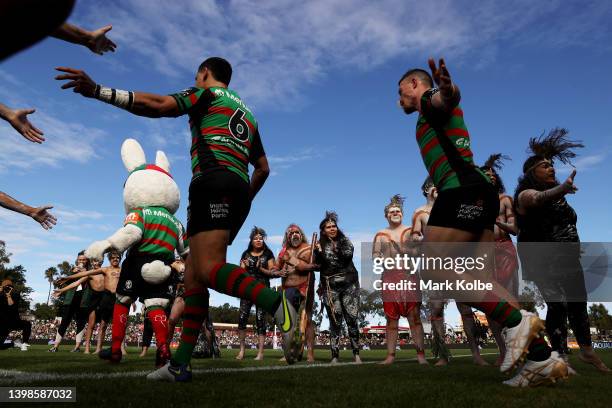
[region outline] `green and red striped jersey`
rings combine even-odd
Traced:
[[[142,237],[140,241],[132,247],[133,250],[150,255],[157,255],[171,261],[175,259],[175,250],[182,255],[188,247],[188,243],[184,229],[179,220],[167,210],[162,207],[143,207],[134,209],[127,215],[124,222],[124,226],[129,224],[138,227],[142,232]]]
[[[249,182],[248,163],[252,163],[265,154],[263,148],[259,134],[257,121],[251,111],[241,99],[236,92],[223,87],[213,87],[206,89],[193,87],[176,94],[171,95],[176,99],[180,114],[188,113],[192,137],[191,154],[191,165],[194,178],[204,173],[219,169],[226,169],[237,174],[248,183]]]
[[[425,92],[421,99],[421,110],[416,127],[416,137],[425,166],[436,187],[440,191],[451,188],[482,183],[490,181],[486,175],[474,164],[472,152],[470,146],[470,137],[463,116],[463,112],[459,104],[449,112],[445,112],[432,106],[431,97],[440,90],[433,88]]]

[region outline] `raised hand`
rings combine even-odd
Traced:
[[[451,95],[454,93],[453,86],[451,79],[450,74],[447,69],[444,59],[440,58],[438,67],[436,67],[436,64],[433,58],[429,58],[428,63],[434,80],[436,84],[440,90],[444,95]]]
[[[60,87],[63,89],[73,88],[74,93],[79,93],[86,97],[93,97],[96,89],[96,84],[84,71],[67,67],[56,67],[57,71],[65,72],[66,74],[56,76],[55,80],[70,80],[70,82],[65,83]]]
[[[34,113],[36,109],[19,109],[12,111],[11,115],[7,115],[7,120],[15,130],[17,130],[23,137],[32,142],[41,144],[45,139],[41,130],[37,128],[28,120],[27,115]]]
[[[574,168],[572,172],[569,177],[564,181],[566,182],[563,183],[565,191],[569,194],[575,194],[575,192],[579,190],[578,189],[574,184],[574,180],[577,170]]]
[[[108,25],[91,32],[91,36],[87,42],[86,45],[91,51],[99,55],[103,55],[104,52],[114,52],[116,47],[117,47],[115,43],[106,37],[106,33],[112,29],[112,25]]]
[[[35,221],[41,224],[42,227],[46,230],[52,229],[54,225],[56,225],[57,220],[55,216],[48,212],[49,209],[54,208],[51,206],[43,206],[36,208],[35,207],[30,215]]]

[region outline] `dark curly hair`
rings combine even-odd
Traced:
[[[577,156],[572,149],[585,147],[580,141],[575,141],[568,139],[568,130],[561,128],[554,128],[545,137],[543,132],[538,138],[530,138],[527,152],[533,154],[523,163],[523,175],[519,177],[517,186],[514,196],[514,202],[516,207],[518,202],[518,195],[523,191],[529,189],[534,189],[540,191],[553,187],[559,183],[556,179],[554,184],[544,183],[536,179],[534,170],[541,161],[547,160],[554,164],[554,160],[558,160],[565,164],[571,164],[571,159]]]
[[[496,153],[489,156],[487,160],[484,165],[479,168],[484,171],[488,170],[492,171],[495,176],[497,181],[496,184],[499,193],[503,193],[506,191],[505,186],[498,172],[503,168],[503,161],[507,160],[511,160],[509,156],[504,155],[500,153]]]
[[[254,226],[251,231],[249,237],[249,243],[247,249],[248,253],[249,252],[253,250],[253,240],[255,236],[260,235],[261,235],[264,241],[263,244],[263,250],[269,250],[269,249],[265,241],[267,235],[264,229],[260,228],[261,227]]]
[[[338,230],[337,241],[345,237],[344,233],[338,227],[338,216],[335,212],[331,211],[326,211],[325,218],[321,221],[319,225],[320,233],[320,237],[319,241],[322,247],[325,247],[330,241],[329,237],[324,233],[325,225],[329,222],[333,222],[336,226]]]

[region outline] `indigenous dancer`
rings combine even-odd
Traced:
[[[354,246],[337,226],[338,216],[333,212],[326,212],[325,218],[320,222],[320,240],[315,250],[315,263],[320,266],[320,271],[323,299],[328,314],[330,329],[331,362],[336,364],[339,360],[339,347],[343,318],[346,324],[355,362],[361,364],[359,353],[359,327],[358,323],[360,303],[360,291],[358,273],[352,261]]]
[[[98,330],[97,345],[94,353],[97,354],[102,350],[102,344],[104,340],[107,326],[111,322],[114,304],[116,299],[115,293],[119,279],[121,268],[120,270],[121,253],[112,249],[107,255],[111,266],[106,267],[96,268],[89,271],[83,271],[57,280],[55,285],[60,285],[71,280],[76,280],[78,281],[61,289],[54,292],[54,296],[58,296],[76,285],[83,279],[101,276],[103,279],[103,290],[96,311],[96,319],[100,322]]]
[[[445,341],[446,333],[444,319],[444,312],[447,302],[446,300],[438,299],[439,293],[431,292],[428,304],[432,329],[432,352],[439,358],[435,366],[443,366],[448,364],[451,356],[451,353]],[[433,183],[432,177],[427,177],[421,188],[423,194],[427,200],[426,204],[416,209],[413,215],[413,232],[412,237],[413,241],[419,242],[423,240],[423,232],[429,221],[429,217],[437,196],[437,190]],[[461,316],[464,329],[472,355],[475,364],[481,366],[488,366],[489,364],[484,360],[480,354],[476,325],[472,308],[460,302],[456,302],[457,308]]]
[[[452,81],[443,59],[439,60],[439,66],[430,58],[429,63],[432,75],[421,69],[412,69],[405,73],[399,81],[400,104],[407,115],[419,111],[416,134],[424,163],[438,191],[438,197],[432,209],[428,225],[425,231],[424,243],[449,242],[494,242],[493,228],[499,209],[498,195],[487,176],[474,165],[469,136],[463,117],[463,111],[459,105],[460,91]],[[519,309],[509,293],[495,283],[491,291],[465,293],[457,292],[458,296],[466,298],[470,295],[473,300],[468,304],[481,310],[505,327],[506,354],[500,369],[504,372],[514,369],[528,350],[531,364],[528,368],[534,372],[527,382],[518,385],[535,385],[554,382],[567,376],[567,364],[555,353],[551,355],[550,348],[539,334],[544,325],[536,315]],[[431,276],[442,281],[449,277],[444,270],[431,270]],[[475,279],[467,271],[460,277],[470,284]],[[434,79],[439,88],[433,88]]]
[[[73,318],[76,320],[76,338],[75,347],[71,352],[76,352],[80,351],[80,345],[84,332],[85,326],[87,322],[87,315],[81,307],[82,298],[85,287],[85,278],[80,282],[76,286],[67,291],[64,297],[60,326],[59,326],[54,344],[49,350],[49,352],[56,352]],[[77,256],[76,265],[72,270],[72,274],[87,271],[89,265],[89,261],[82,250]]]
[[[382,364],[392,364],[395,359],[395,354],[398,335],[398,323],[401,316],[406,317],[409,322],[411,334],[414,340],[419,364],[428,364],[424,353],[424,332],[420,317],[420,311],[421,305],[420,292],[401,290],[393,290],[389,291],[383,290],[383,305],[387,321],[386,330],[387,355]],[[377,232],[373,241],[373,258],[392,258],[407,252],[407,246],[410,240],[411,227],[403,225],[403,198],[396,194],[384,208],[384,215],[388,222],[388,227]],[[384,282],[397,283],[403,280],[414,280],[415,274],[409,275],[405,271],[385,270],[382,277]]]
[[[309,283],[309,274],[318,269],[318,265],[311,263],[311,247],[302,229],[297,224],[290,224],[285,232],[281,251],[278,256],[277,267],[280,271],[278,275],[282,277],[282,287],[286,294],[287,298],[296,310],[301,310],[306,307],[307,294]],[[314,352],[314,325],[312,319],[312,311],[306,315],[306,325],[305,338],[308,349],[307,354],[307,362],[311,363],[315,361]]]
[[[435,366],[443,366],[448,364],[451,356],[450,350],[446,344],[445,339],[446,333],[444,319],[444,312],[447,301],[438,298],[438,293],[429,292],[427,307],[429,313],[432,331],[432,352],[438,359]],[[428,176],[421,187],[422,193],[426,199],[426,203],[414,211],[412,221],[411,241],[416,242],[420,242],[423,240],[425,227],[427,226],[430,214],[437,196],[437,190],[432,179]]]
[[[587,309],[587,295],[582,267],[580,261],[580,242],[577,230],[577,214],[564,197],[568,194],[573,194],[578,190],[574,183],[576,168],[562,184],[555,178],[554,159],[569,165],[575,154],[572,149],[584,146],[567,138],[567,129],[552,129],[548,135],[530,139],[529,146],[533,154],[525,161],[515,194],[515,208],[519,230],[518,240],[523,269],[523,278],[534,281],[545,300],[547,305],[546,328],[553,349],[567,362],[567,319],[580,347],[579,359],[593,365],[602,372],[610,371],[593,351]],[[550,252],[542,255],[542,243],[534,250],[538,253],[525,249],[531,242],[546,243],[559,243],[553,248],[553,244],[544,248],[551,248]],[[521,372],[514,381],[525,381],[523,377],[529,374]]]
[[[246,250],[242,253],[241,257],[240,266],[246,270],[249,274],[260,282],[264,283],[266,287],[270,287],[270,278],[280,276],[275,269],[274,255],[265,242],[266,232],[261,228],[255,226],[251,231],[249,244]],[[236,358],[241,361],[244,357],[245,349],[246,328],[253,302],[247,299],[241,299],[238,327],[239,331],[240,350]],[[266,312],[260,307],[256,305],[256,332],[258,336],[258,351],[255,360],[263,360],[263,353],[267,329],[266,324]]]
[[[513,199],[505,193],[505,187],[503,181],[498,173],[502,167],[502,161],[510,158],[500,154],[492,154],[481,168],[489,178],[498,191],[500,203],[499,213],[494,227],[495,249],[495,267],[493,279],[498,282],[510,292],[514,296],[518,296],[518,269],[519,267],[517,253],[510,235],[517,235],[517,229],[513,205]],[[500,353],[495,365],[499,366],[504,359],[505,347],[504,341],[501,333],[502,327],[495,321],[489,318],[489,325],[494,337]]]
[[[293,363],[300,349],[301,337],[296,311],[287,302],[283,293],[275,292],[248,275],[244,269],[226,262],[227,246],[231,244],[249,213],[251,203],[269,175],[269,168],[255,116],[235,91],[228,89],[232,74],[232,66],[224,58],[212,57],[202,63],[197,71],[195,86],[173,95],[167,96],[119,90],[97,85],[85,72],[69,68],[57,68],[66,74],[56,76],[57,80],[70,80],[61,87],[116,106],[137,115],[151,117],[174,117],[189,114],[192,133],[191,159],[193,176],[189,190],[188,233],[190,239],[192,272],[185,275],[185,301],[187,314],[179,347],[172,361],[172,367],[150,376],[150,379],[188,381],[192,378],[189,363],[208,304],[206,286],[232,296],[249,299],[274,316],[285,337],[284,350],[288,363]],[[249,162],[255,169],[249,182]]]

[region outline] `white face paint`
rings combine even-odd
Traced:
[[[390,207],[387,211],[387,218],[390,223],[395,224],[401,224],[401,223],[403,219],[403,215],[402,210],[398,207]]]
[[[293,228],[288,231],[288,241],[291,246],[295,248],[299,247],[303,240],[301,233],[298,229],[294,228]]]

